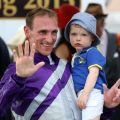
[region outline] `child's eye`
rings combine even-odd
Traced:
[[[87,34],[83,34],[85,33],[81,34],[83,36],[87,36]]]

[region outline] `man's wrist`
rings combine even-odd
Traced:
[[[26,77],[21,77],[16,74],[15,74],[11,76],[12,78],[18,85],[23,86],[25,84],[26,80],[25,81]]]

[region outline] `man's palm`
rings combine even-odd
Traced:
[[[44,65],[44,62],[41,62],[35,65],[34,64],[34,58],[35,48],[35,44],[32,45],[31,50],[29,50],[29,43],[27,40],[25,43],[24,52],[23,54],[23,50],[22,45],[19,45],[18,48],[18,54],[15,49],[14,51],[14,58],[16,62],[16,74],[21,77],[26,77],[30,76],[35,72],[41,67]]]

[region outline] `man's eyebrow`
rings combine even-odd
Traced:
[[[49,31],[45,29],[41,29],[41,30],[38,31],[40,32],[44,32]]]
[[[57,29],[52,31],[55,32],[57,33],[59,31]]]
[[[43,29],[38,31],[41,32],[46,32],[50,30]],[[56,30],[51,31],[53,32],[58,32],[57,28]]]

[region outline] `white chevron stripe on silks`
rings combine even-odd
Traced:
[[[63,88],[57,97],[54,101],[48,108],[40,117],[38,120],[82,120],[81,117],[81,112],[76,105],[76,99],[77,99],[74,89],[73,84],[72,77],[71,75],[67,83],[67,84],[64,89]],[[56,108],[58,109],[55,109]],[[53,116],[50,116],[51,115]]]
[[[30,120],[32,115],[33,115],[36,110],[45,99],[53,87],[56,83],[58,79],[62,77],[63,74],[67,63],[66,61],[61,59],[58,64],[57,68],[50,77],[45,84],[39,93],[33,100],[27,109],[24,115],[25,116],[18,115],[13,111],[12,111],[15,118],[15,120]],[[43,93],[45,94],[42,94]]]

